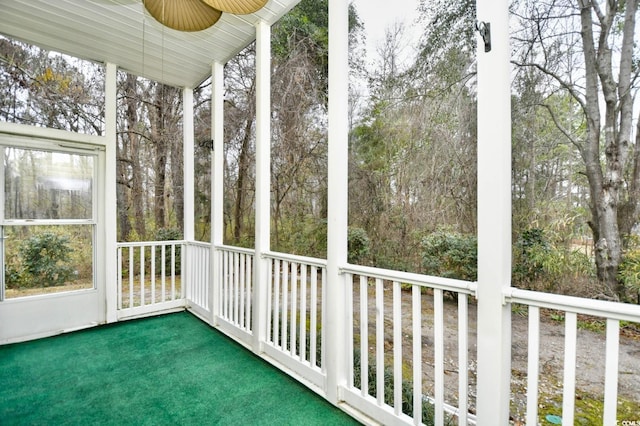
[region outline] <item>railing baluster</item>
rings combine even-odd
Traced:
[[[402,384],[403,380],[402,373],[402,323],[401,319],[402,315],[402,302],[401,298],[402,290],[399,282],[393,280],[393,368],[394,404],[394,412],[398,417],[402,412]]]
[[[209,284],[214,280],[211,279],[213,275],[211,267],[211,259],[209,250],[203,250],[202,257],[203,255],[203,264],[207,266],[205,266],[205,278],[204,283],[206,290],[206,310],[212,310],[213,308],[211,305],[211,298],[210,296],[213,290],[213,286]]]
[[[282,270],[283,275],[282,278],[282,296],[281,337],[281,346],[283,351],[287,351],[288,323],[289,295],[289,286],[288,288],[289,280],[289,262],[284,260]]]
[[[227,318],[229,321],[233,321],[233,285],[235,278],[235,269],[234,264],[235,252],[230,252],[228,258],[228,267],[227,290],[226,300],[227,306]]]
[[[361,381],[360,385],[361,389],[361,394],[363,397],[369,394],[368,372],[369,368],[368,359],[369,336],[368,325],[368,278],[361,274],[359,278],[360,284],[360,361]]]
[[[321,357],[320,361],[323,372],[326,372],[325,353],[325,348],[326,336],[325,329],[322,325],[324,320],[322,318],[326,318],[326,307],[325,300],[327,300],[327,296],[326,292],[327,286],[327,271],[326,267],[321,267],[321,294],[322,296],[320,301],[322,316],[320,324],[321,326],[321,338],[320,347]]]
[[[197,252],[194,252],[189,246],[187,256],[187,265],[188,277],[187,288],[191,290],[191,296],[189,296],[197,305],[202,306],[202,288],[199,284],[201,276],[200,275],[200,271],[196,269],[195,265]]]
[[[326,310],[327,306],[325,302],[326,302],[327,298],[327,267],[323,267],[319,269],[322,273],[322,280],[321,284],[322,288],[322,296],[320,300],[320,309],[324,318],[326,318],[327,313]],[[325,319],[320,320],[320,330],[322,334],[322,339],[320,342],[320,366],[322,367],[322,371],[326,373],[326,368],[324,362],[325,358],[326,359],[324,351],[326,346],[323,342],[327,341],[324,328],[322,325]]]
[[[117,309],[122,309],[122,290],[123,292],[122,285],[122,248],[118,246],[117,251],[117,269],[118,267],[117,276]]]
[[[165,303],[166,297],[166,249],[164,243],[161,247],[161,292],[162,290],[161,301]]]
[[[218,271],[214,271],[215,274],[217,274],[217,284],[216,299],[218,314],[219,316],[224,317],[223,311],[224,307],[224,300],[223,285],[225,272],[224,271],[224,251],[217,251],[214,253],[218,256],[217,263],[219,266]]]
[[[306,264],[301,264],[300,279],[301,277],[300,292],[300,361],[305,362],[307,355],[306,351],[307,337],[307,271],[308,269]]]
[[[240,253],[234,253],[233,260],[233,274],[234,278],[233,283],[233,309],[231,321],[235,324],[239,324],[239,304],[240,300],[239,285],[240,276],[241,272],[240,261]]]
[[[273,325],[273,343],[276,347],[280,345],[279,337],[280,327],[280,282],[281,264],[280,260],[275,259],[274,264],[274,271],[273,275],[275,280],[274,296]]]
[[[434,371],[435,376],[434,380],[435,406],[435,425],[440,426],[444,424],[444,336],[443,290],[435,288],[433,293],[434,301]]]
[[[297,271],[298,263],[293,263],[292,261],[291,266],[291,310],[290,341],[291,355],[295,357],[298,352],[296,347],[297,329]]]
[[[134,247],[129,247],[129,291],[129,303],[128,308],[133,308],[134,298],[135,273],[134,268],[135,268],[134,259]]]
[[[619,320],[607,319],[606,338],[605,384],[603,424],[608,425],[616,424],[617,400],[618,378],[619,342]]]
[[[246,328],[246,324],[244,323],[245,317],[245,271],[245,255],[241,253],[239,256],[239,271],[240,275],[239,280],[239,302],[238,325],[241,328]]]
[[[352,387],[354,380],[354,374],[353,351],[354,353],[353,342],[354,337],[353,328],[353,309],[347,309],[347,316],[346,343],[347,341],[346,350],[346,354],[348,358],[347,367],[347,387]],[[345,274],[344,276],[346,292],[346,301],[345,299],[346,306],[353,306],[353,275],[349,274]]]
[[[458,395],[459,424],[464,426],[468,424],[468,379],[468,299],[466,294],[458,294],[458,368],[459,372]]]
[[[412,289],[412,321],[413,361],[412,365],[413,369],[413,417],[415,425],[422,425],[422,406],[423,402],[422,393],[422,333],[421,296],[421,287],[413,284]],[[465,396],[467,391],[465,390]],[[463,424],[461,420],[461,425]]]
[[[186,281],[185,277],[186,263],[187,256],[186,251],[186,244],[180,244],[180,249],[183,254],[180,258],[180,282],[185,284],[181,286],[181,291],[180,298],[186,298]]]
[[[223,254],[223,258],[222,267],[223,271],[222,288],[222,317],[228,320],[228,304],[229,296],[228,291],[229,273],[230,275],[229,266],[229,252],[224,250]]]
[[[564,370],[563,393],[563,405],[562,414],[563,424],[574,425],[575,394],[576,358],[577,322],[577,314],[572,312],[566,312],[565,317],[565,349]]]
[[[313,367],[317,367],[317,279],[318,281],[317,272],[318,267],[312,266],[311,270],[310,307],[310,362]]]
[[[204,285],[204,270],[202,262],[201,250],[197,247],[190,247],[191,256],[187,256],[191,259],[191,275],[194,281],[193,284],[197,289],[198,293],[197,305],[204,307],[206,306],[206,288]]]
[[[378,405],[384,405],[384,295],[383,280],[379,278],[376,278],[376,392],[376,396]]]
[[[209,304],[209,281],[208,277],[209,271],[209,258],[206,250],[198,246],[199,262],[198,260],[199,270],[199,278],[198,284],[202,290],[202,297],[200,305],[204,307],[207,311],[210,309]]]
[[[251,319],[252,305],[251,301],[252,291],[252,272],[253,258],[249,255],[246,262],[246,281],[245,285],[246,289],[245,291],[246,295],[245,312],[245,328],[250,331],[252,329],[251,324]]]
[[[154,304],[156,302],[155,297],[155,286],[156,282],[155,271],[155,262],[156,246],[152,244],[151,249],[150,270],[151,292],[151,304]]]
[[[187,298],[193,300],[197,305],[201,306],[201,300],[202,296],[201,291],[201,287],[198,285],[200,276],[199,277],[199,272],[195,267],[196,257],[196,253],[189,246],[187,254],[186,252],[186,265],[188,280],[187,278],[186,286],[188,291],[187,294]]]
[[[145,247],[141,245],[140,250],[140,282],[141,294],[140,301],[141,301],[140,305],[143,306],[145,305],[145,251]]]
[[[539,307],[529,306],[528,314],[529,318],[528,343],[528,361],[527,384],[527,416],[526,421],[528,426],[536,426],[538,423],[538,391],[539,369],[539,352],[540,330],[540,312]]]
[[[171,247],[171,299],[172,301],[176,299],[176,287],[175,276],[176,278],[175,263],[176,256],[175,249],[175,244],[172,244]],[[183,286],[181,282],[181,287],[185,287]]]
[[[273,259],[269,259],[267,269],[267,284],[268,288],[267,307],[267,321],[266,330],[267,328],[266,338],[267,342],[274,342],[272,331],[272,327],[274,322],[272,319],[276,309],[273,309],[273,299],[275,294],[274,285],[274,274]],[[259,262],[259,259],[255,260]]]

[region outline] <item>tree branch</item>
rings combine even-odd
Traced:
[[[551,77],[559,83],[561,87],[567,91],[580,105],[586,114],[587,111],[585,102],[580,95],[580,93],[575,90],[575,85],[570,84],[564,81],[559,75],[540,65],[536,63],[526,62],[520,62],[514,60],[510,61],[515,65],[521,67],[532,67],[537,69],[543,73]]]

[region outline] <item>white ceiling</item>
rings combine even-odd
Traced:
[[[272,25],[301,0],[269,0],[265,7],[251,15],[235,15],[223,13],[222,17],[214,26],[199,32],[181,32],[162,26],[145,11],[141,0],[0,0],[0,33],[51,50],[94,61],[114,63],[126,71],[178,87],[194,87],[210,75],[212,62],[226,62],[255,39],[255,25],[260,19]]]

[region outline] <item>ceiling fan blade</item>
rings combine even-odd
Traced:
[[[176,30],[190,32],[203,30],[210,27],[218,21],[222,13],[221,11],[207,5],[200,0],[143,0],[143,3],[148,12],[159,22],[168,27]]]
[[[202,2],[220,11],[235,14],[249,14],[257,11],[263,7],[269,0],[202,0]]]

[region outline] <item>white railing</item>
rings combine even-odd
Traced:
[[[468,339],[469,331],[468,296],[475,296],[475,283],[351,265],[344,268],[347,303],[354,307],[347,324],[348,342],[348,371],[347,388],[344,394],[347,403],[386,424],[429,424],[442,425],[447,420],[457,416],[460,424],[474,423],[474,417],[469,412],[469,391],[473,386],[469,379]],[[445,293],[457,298],[457,305],[447,302],[446,309],[457,309],[457,322],[449,323],[445,321]],[[445,337],[445,327],[457,328],[455,341]],[[444,371],[457,373],[457,383],[445,383],[450,375]],[[457,356],[451,352],[457,348]]]
[[[117,243],[118,268],[117,279],[117,301],[118,317],[122,318],[149,314],[158,311],[184,307],[184,293],[182,269],[182,256],[185,246],[185,241],[158,241],[150,242]]]
[[[185,293],[189,308],[200,316],[207,319],[210,318],[211,313],[210,300],[211,285],[210,280],[210,256],[211,244],[202,242],[190,242],[186,244],[186,256]]]
[[[326,261],[318,259],[272,252],[264,255],[269,264],[268,271],[267,330],[265,350],[267,354],[322,389],[326,374],[322,368],[323,351],[322,338],[323,310],[324,291],[326,287]]]
[[[469,306],[469,298],[477,296],[475,283],[367,267],[348,265],[341,269],[347,310],[345,321],[347,344],[344,356],[346,363],[346,386],[339,392],[344,404],[384,424],[461,424],[475,424],[476,367],[474,345],[477,332],[474,305]],[[263,318],[254,318],[257,263],[253,250],[226,246],[215,246],[213,280],[210,276],[211,245],[206,243],[187,243],[183,241],[118,243],[118,317],[123,318],[188,307],[226,333],[326,396],[327,372],[323,362],[325,333],[327,273],[325,260],[270,252],[264,253],[259,260],[266,275],[260,278],[266,287]],[[510,289],[503,297],[519,313],[518,306],[525,306],[528,319],[527,373],[515,372],[519,376],[525,376],[527,393],[525,413],[527,425],[538,425],[539,416],[542,364],[540,346],[541,332],[546,323],[541,320],[541,312],[552,312],[564,322],[564,348],[561,384],[563,423],[574,424],[579,385],[576,372],[579,335],[578,328],[583,315],[600,318],[606,325],[606,335],[602,338],[605,355],[602,424],[615,424],[618,401],[621,321],[640,324],[640,306],[592,300],[514,289]],[[257,325],[266,331],[256,347],[254,329]]]
[[[576,382],[578,315],[585,315],[602,319],[606,322],[604,380],[602,425],[617,425],[619,362],[620,347],[619,345],[620,321],[640,324],[640,306],[536,292],[516,289],[511,289],[505,296],[506,302],[527,306],[528,322],[527,392],[526,411],[526,425],[539,425],[538,413],[539,401],[540,353],[541,309],[549,309],[555,312],[556,317],[564,319],[564,358],[562,384],[562,408],[561,415],[563,424],[574,424],[576,392]],[[590,347],[587,351],[596,351],[600,348]]]
[[[217,280],[214,297],[217,304],[215,323],[221,326],[226,332],[230,333],[247,345],[251,344],[252,328],[252,299],[254,256],[253,250],[236,247],[224,246],[216,246],[215,255],[217,259],[218,271],[213,272]]]

